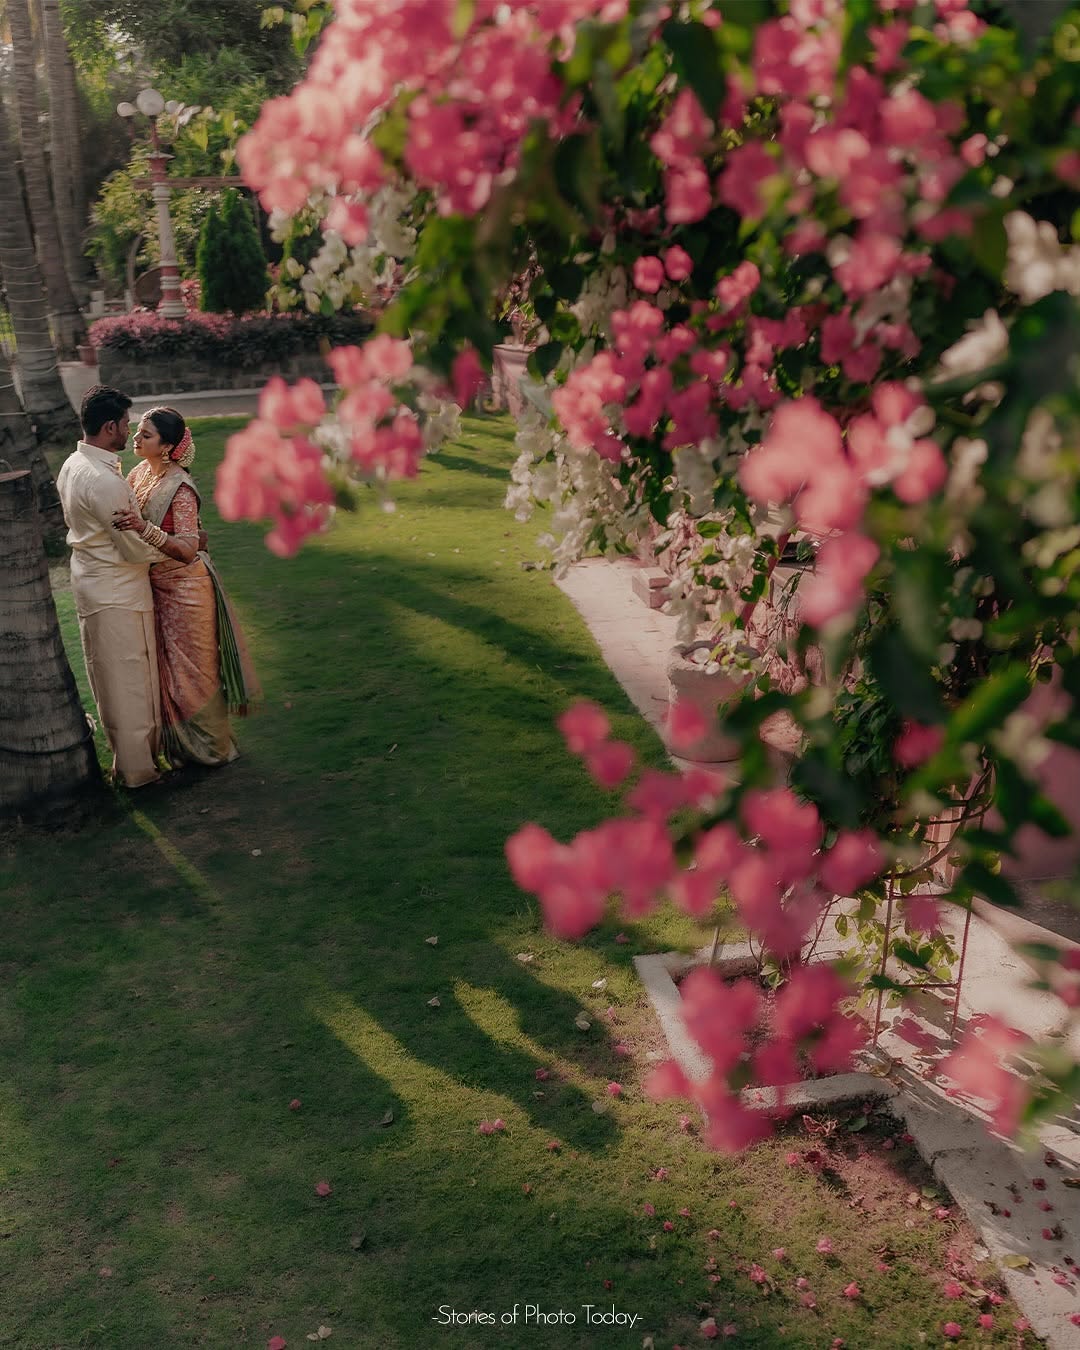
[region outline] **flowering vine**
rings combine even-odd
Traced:
[[[802,676],[783,682],[763,659],[725,718],[739,744],[738,781],[642,774],[627,790],[628,812],[564,845],[528,824],[507,844],[511,868],[557,934],[577,938],[600,920],[613,895],[630,918],[666,898],[704,920],[723,892],[774,959],[782,987],[763,1043],[757,991],[700,975],[686,993],[687,1019],[715,1069],[704,1087],[665,1070],[655,1090],[696,1095],[726,1148],[756,1137],[737,1095],[749,1065],[758,1081],[782,1086],[804,1054],[821,1068],[839,1066],[862,1041],[848,1005],[855,991],[827,966],[805,964],[807,945],[836,896],[851,900],[861,933],[890,887],[910,894],[890,956],[917,976],[948,958],[937,938],[941,904],[1017,900],[1000,864],[1025,826],[1060,835],[1070,827],[1039,771],[1054,741],[1076,742],[1073,702],[1080,688],[1080,485],[1075,191],[1080,182],[1080,70],[1064,26],[1030,48],[959,0],[791,0],[773,5],[637,0],[411,0],[381,5],[339,0],[303,83],[266,107],[237,157],[266,206],[291,215],[318,201],[327,241],[298,287],[312,307],[347,297],[368,260],[392,258],[397,293],[369,347],[329,356],[344,395],[331,413],[306,389],[268,391],[259,421],[231,441],[218,489],[225,514],[276,520],[271,545],[287,553],[326,521],[352,479],[381,482],[415,473],[451,389],[460,405],[474,395],[500,331],[495,301],[525,269],[540,334],[508,503],[522,517],[539,501],[553,504],[549,543],[560,566],[588,551],[683,540],[673,591],[688,630],[705,621],[751,648],[781,568],[799,561],[784,643]],[[980,1071],[1018,1053],[1006,1029],[983,1026],[942,1067],[990,1102],[1002,1129],[1032,1118],[1071,1088],[1073,1066],[1024,1046],[1036,1083]],[[575,709],[563,722],[569,745],[604,790],[631,784],[632,758],[595,709]],[[761,724],[782,711],[794,729],[794,753],[780,758],[761,742]],[[864,984],[905,996],[883,961]],[[942,847],[931,821],[950,814],[956,830]],[[412,233],[381,244],[394,214]]]

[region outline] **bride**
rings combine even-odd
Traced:
[[[191,761],[212,767],[232,761],[238,753],[229,722],[229,712],[243,716],[261,695],[243,636],[208,554],[198,552],[200,495],[188,470],[195,457],[195,445],[182,416],[172,408],[156,406],[144,415],[134,436],[135,454],[143,461],[127,476],[140,510],[116,513],[114,526],[135,531],[165,556],[150,566],[162,700],[163,741],[166,756],[173,764]]]

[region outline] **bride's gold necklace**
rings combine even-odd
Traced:
[[[159,483],[169,472],[168,467],[161,475],[155,475],[149,463],[143,463],[142,471],[134,486],[134,493],[141,513],[143,512],[150,497]]]

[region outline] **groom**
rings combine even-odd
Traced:
[[[114,754],[113,773],[120,783],[132,789],[157,781],[161,777],[157,762],[161,730],[160,693],[149,566],[163,556],[132,532],[112,528],[113,512],[137,509],[133,494],[122,474],[119,457],[128,440],[130,398],[115,389],[96,385],[87,391],[80,409],[83,438],[61,468],[57,482],[72,551],[71,580],[87,672],[100,717]]]

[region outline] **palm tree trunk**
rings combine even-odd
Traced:
[[[80,704],[75,681],[63,646],[35,509],[30,475],[25,471],[0,474],[0,818],[66,825],[93,803],[103,786],[90,725]]]
[[[36,439],[31,421],[22,406],[15,388],[12,372],[2,349],[0,349],[0,471],[28,470],[30,474],[41,530],[50,553],[59,554],[64,550],[66,530],[62,509],[55,483],[42,449]]]
[[[62,383],[48,323],[45,288],[36,259],[19,176],[16,171],[6,112],[0,99],[0,200],[5,206],[0,212],[0,271],[15,334],[22,402],[34,425],[39,442],[57,444],[78,438],[80,428]]]
[[[74,67],[64,30],[58,0],[39,0],[45,51],[49,101],[53,194],[69,279],[78,303],[85,303],[89,297],[89,270],[84,251],[84,233],[87,222],[87,206],[85,176],[80,140],[80,116]]]
[[[7,0],[6,10],[13,48],[16,99],[23,171],[39,263],[45,280],[54,336],[61,355],[74,360],[78,344],[86,340],[86,324],[75,300],[67,272],[56,212],[51,197],[38,110],[37,72],[28,0]]]

